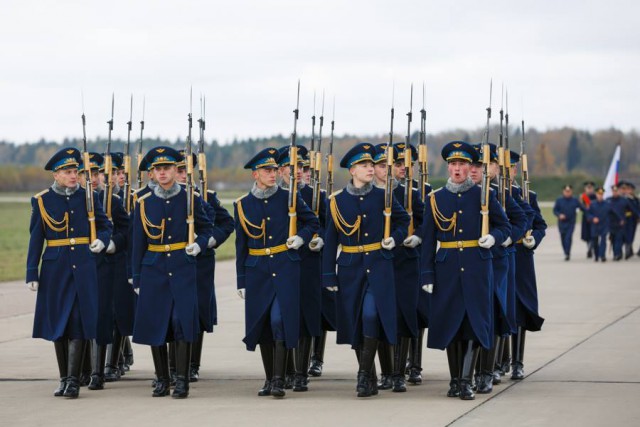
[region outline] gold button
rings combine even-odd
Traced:
[[[365,271],[368,273],[370,273],[370,270],[368,269]]]
[[[75,211],[71,210],[70,213],[73,214],[74,212]]]
[[[172,272],[169,272],[168,275],[171,276],[172,276]]]
[[[368,236],[368,233],[364,233],[365,236]]]
[[[459,251],[463,251],[463,248],[460,248]]]
[[[273,255],[270,255],[270,258],[273,258]]]
[[[71,245],[75,244],[76,241],[75,238],[70,238],[70,244],[73,244]]]
[[[72,265],[72,268],[75,269],[76,267],[76,265]]]
[[[272,273],[272,276],[275,277],[276,277],[276,273]]]
[[[171,256],[171,253],[168,253],[166,254],[168,258],[169,257]]]
[[[70,232],[71,230],[73,233],[74,229],[75,228],[70,228]]]
[[[166,244],[164,248],[166,252],[169,252],[170,250],[170,245]]]
[[[267,217],[267,220],[270,221],[270,217]]]
[[[72,250],[75,250],[75,248],[76,247],[72,246],[71,245],[70,250],[74,251]]]
[[[166,203],[169,204],[170,202],[171,201],[167,200]]]
[[[460,271],[464,272],[464,268],[461,268]]]
[[[173,236],[168,236],[168,239],[171,239],[172,237]]]
[[[170,217],[169,216],[168,221],[172,221],[172,218]]]
[[[462,194],[458,193],[458,197],[461,197],[461,195]]]
[[[365,214],[363,214],[363,218],[366,218],[368,216]]]
[[[66,197],[67,200],[70,200],[70,197]]]
[[[369,252],[366,252],[365,255],[369,255]]]
[[[365,199],[362,197],[359,198],[361,201]]]
[[[272,236],[267,237],[270,239],[272,239]]]
[[[266,248],[265,251],[266,254],[269,255],[271,254],[271,250],[270,248]]]
[[[460,210],[457,212],[461,214],[464,212],[461,210]]]
[[[268,203],[268,200],[264,200],[264,203]]]
[[[359,245],[361,246],[358,246],[358,252],[364,252],[364,250],[363,246]]]
[[[459,232],[462,233],[463,231],[464,230],[460,229]]]

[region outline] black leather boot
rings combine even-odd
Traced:
[[[318,377],[322,375],[323,363],[325,347],[326,343],[327,331],[323,331],[321,337],[313,337],[313,350],[311,356],[311,361],[308,373],[309,375],[314,377]]]
[[[370,374],[371,396],[378,395],[378,380],[375,362],[372,365],[371,376]]]
[[[81,372],[85,350],[85,340],[73,339],[69,340],[68,349],[68,361],[67,374],[68,372],[67,383],[63,395],[65,397],[74,399],[78,397],[80,388],[79,379]]]
[[[91,355],[92,350],[91,346],[87,340],[84,346],[84,351],[83,356],[81,361],[80,374],[78,380],[79,385],[82,387],[86,386],[90,383],[91,375]]]
[[[472,400],[476,398],[472,387],[472,378],[478,353],[478,345],[472,340],[463,341],[463,350],[461,354],[460,389],[460,399],[465,400]]]
[[[154,388],[152,394],[153,397],[161,397],[168,396],[170,392],[170,383],[168,362],[167,347],[166,345],[161,345],[159,346],[151,346],[152,357],[156,374],[156,378]]]
[[[381,371],[380,379],[377,386],[379,390],[389,390],[393,388],[393,382],[392,378],[393,374],[393,365],[394,355],[393,346],[385,342],[378,342],[378,359],[380,363]]]
[[[287,361],[286,365],[285,384],[285,389],[292,389],[294,383],[296,370],[295,366],[295,362],[294,349],[289,349],[287,352]]]
[[[189,378],[190,382],[197,382],[199,378],[199,371],[201,360],[202,350],[203,344],[204,332],[200,332],[196,341],[192,345],[191,355],[190,370]]]
[[[494,386],[501,383],[501,378],[504,373],[501,369],[501,360],[504,349],[505,342],[508,337],[503,336],[498,338],[498,342],[496,348],[495,360],[493,370],[493,378],[492,382]]]
[[[176,341],[175,344],[176,378],[176,384],[171,398],[178,398],[176,399],[187,398],[189,395],[189,375],[191,359],[191,343],[184,341]]]
[[[258,396],[267,396],[271,395],[271,380],[273,376],[274,362],[274,347],[273,343],[269,342],[270,343],[260,343],[260,348],[261,356],[266,378],[264,385],[258,392]]]
[[[421,328],[418,333],[418,337],[411,339],[409,354],[408,383],[415,385],[421,384],[422,380],[421,371],[422,373],[422,355],[424,334],[425,330]]]
[[[122,354],[124,361],[123,360],[124,366],[124,370],[129,372],[131,366],[134,364],[134,358],[132,346],[129,336],[124,337],[124,341],[122,349]]]
[[[311,351],[312,337],[308,336],[308,337],[303,336],[299,338],[297,347],[294,351],[295,361],[295,366],[296,372],[293,387],[293,392],[301,392],[308,391],[308,375],[309,359]]]
[[[371,382],[371,375],[375,359],[375,356],[378,345],[378,340],[375,338],[365,336],[360,351],[359,364],[359,368],[357,380],[357,397],[369,397],[373,395],[373,392]]]
[[[492,392],[493,388],[493,371],[495,363],[496,352],[499,344],[500,339],[497,335],[494,339],[494,345],[489,349],[482,349],[482,357],[480,360],[480,374],[479,381],[477,385],[477,392],[481,394],[487,394]]]
[[[502,355],[498,355],[497,357],[501,364],[501,369],[503,373],[503,376],[510,372],[511,358],[511,346],[510,342],[515,339],[513,335],[511,335],[504,338],[503,352]]]
[[[456,341],[457,342],[453,342],[447,346],[446,350],[450,374],[450,378],[449,389],[447,393],[447,397],[459,397],[460,395],[459,379],[460,371],[460,351],[461,343]]]
[[[399,342],[394,349],[394,365],[392,381],[393,379],[393,392],[406,392],[405,374],[404,374],[410,341],[410,338],[406,337],[399,337]]]
[[[171,386],[175,386],[176,378],[176,354],[175,341],[168,343],[168,358],[170,378],[170,382]]]
[[[113,337],[113,341],[107,354],[106,361],[104,377],[106,382],[112,382],[119,381],[121,377],[119,369],[117,365],[119,359],[122,352],[122,348],[124,339],[115,328],[114,330]]]
[[[60,383],[58,387],[54,392],[54,396],[58,397],[63,396],[66,386],[67,382],[68,356],[68,340],[62,339],[54,341],[54,345],[59,371],[60,379]]]
[[[102,345],[98,345],[96,341],[92,339],[91,343],[92,351],[91,363],[92,369],[90,384],[88,386],[88,390],[103,390],[105,381],[104,374],[106,355],[106,346]]]
[[[521,327],[518,327],[518,331],[516,335],[512,337],[512,349],[513,359],[512,368],[513,370],[511,378],[513,380],[522,380],[524,377],[523,362],[525,343],[526,330]]]
[[[271,382],[271,395],[276,398],[281,398],[285,396],[285,373],[287,369],[287,357],[289,352],[286,347],[284,341],[275,341],[274,346],[274,359],[273,376]]]

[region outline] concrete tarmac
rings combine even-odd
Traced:
[[[288,392],[283,400],[256,396],[264,378],[259,353],[247,352],[241,340],[244,332],[244,304],[236,295],[234,262],[220,262],[217,267],[216,282],[220,325],[205,337],[200,381],[191,385],[191,396],[185,400],[151,397],[152,361],[148,347],[134,344],[135,363],[121,381],[107,384],[104,391],[82,390],[78,400],[52,397],[59,380],[52,343],[31,338],[35,294],[27,290],[22,281],[0,283],[0,418],[2,425],[93,426],[134,425],[138,426],[191,425],[250,426],[281,423],[285,425],[320,426],[364,425],[477,426],[567,426],[640,425],[640,406],[636,401],[640,393],[640,258],[619,262],[596,263],[586,259],[586,249],[576,230],[573,260],[564,262],[557,229],[552,228],[536,255],[541,314],[546,320],[541,332],[528,334],[525,358],[525,380],[516,383],[507,377],[488,395],[477,395],[475,402],[446,398],[449,379],[445,352],[425,349],[423,360],[423,385],[409,387],[405,394],[382,391],[375,398],[358,399],[354,390],[357,366],[352,349],[334,344],[335,334],[329,334],[323,377],[310,381],[310,390],[305,393]]]

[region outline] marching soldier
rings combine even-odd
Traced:
[[[595,183],[592,181],[587,181],[583,183],[584,187],[584,190],[579,199],[580,204],[583,208],[583,212],[589,208],[591,203],[596,199],[595,190]],[[592,237],[590,233],[591,229],[591,225],[587,219],[587,215],[583,215],[582,219],[581,230],[581,239],[586,243],[588,247],[587,258],[591,258],[593,256]]]
[[[623,254],[623,246],[625,235],[625,225],[627,221],[626,211],[634,212],[628,199],[621,196],[619,188],[616,184],[611,187],[612,193],[610,198],[608,199],[615,214],[611,214],[609,223],[610,231],[610,237],[612,242],[613,254],[613,260],[618,261],[622,260]]]
[[[573,189],[571,185],[564,185],[562,196],[556,199],[553,210],[554,215],[558,218],[558,226],[561,237],[562,246],[565,254],[565,261],[569,261],[572,243],[572,238],[576,220],[576,212],[578,209],[582,210],[582,207],[579,202],[578,199],[573,196]]]
[[[323,285],[337,292],[337,344],[351,344],[356,351],[359,363],[357,386],[358,397],[368,397],[377,393],[376,380],[374,370],[374,360],[379,341],[394,345],[397,341],[396,296],[393,271],[393,250],[398,242],[403,242],[407,234],[410,219],[400,204],[392,197],[390,236],[385,239],[385,191],[373,185],[374,175],[373,160],[377,152],[372,144],[360,143],[349,150],[341,160],[340,166],[349,170],[351,180],[346,187],[330,196],[323,257]],[[339,244],[342,252],[337,257]]]
[[[152,191],[138,198],[133,221],[132,270],[134,287],[139,293],[133,337],[134,342],[151,346],[156,373],[158,377],[152,396],[157,397],[168,395],[170,384],[166,342],[176,341],[176,385],[171,397],[186,398],[189,394],[189,375],[191,346],[198,338],[199,326],[196,275],[196,256],[207,246],[212,235],[212,227],[203,209],[201,198],[193,197],[194,231],[197,237],[189,235],[187,220],[187,192],[176,182],[177,164],[183,157],[175,150],[169,147],[155,147],[146,154],[145,159],[157,184]]]
[[[276,186],[277,149],[269,147],[256,154],[244,167],[251,170],[255,182],[250,192],[236,200],[234,207],[236,230],[236,265],[238,294],[245,300],[245,324],[246,334],[243,340],[248,350],[253,352],[259,343],[266,376],[265,383],[258,396],[272,395],[277,398],[285,397],[284,378],[287,361],[287,349],[293,349],[298,344],[300,321],[300,256],[298,252],[302,245],[310,242],[319,229],[318,219],[308,207],[299,194],[295,195],[295,214],[298,221],[297,234],[289,237],[289,216],[288,193]]]
[[[588,219],[592,226],[591,235],[593,240],[594,256],[595,261],[606,262],[606,255],[607,237],[609,233],[611,220],[618,222],[622,221],[624,217],[616,210],[612,209],[610,199],[604,200],[604,189],[600,186],[596,191],[596,200],[592,202],[587,213]]]
[[[26,281],[28,289],[38,292],[35,311],[33,337],[53,341],[60,374],[60,384],[53,395],[77,398],[79,394],[79,378],[83,354],[87,340],[96,338],[98,307],[98,282],[95,257],[109,244],[112,228],[103,211],[100,202],[95,198],[93,207],[88,206],[86,191],[78,184],[78,167],[81,162],[81,154],[76,148],[63,148],[51,157],[44,170],[53,171],[54,182],[50,188],[35,195],[31,200],[32,210],[30,225],[30,238],[27,258]],[[42,253],[45,241],[48,245]]]
[[[492,316],[493,312],[493,295],[491,246],[501,245],[510,237],[511,227],[494,193],[490,191],[488,211],[490,232],[481,236],[481,189],[468,177],[470,164],[477,161],[478,155],[472,146],[463,141],[453,141],[443,147],[442,156],[448,164],[449,178],[445,187],[432,192],[426,205],[423,227],[423,244],[421,265],[423,290],[432,292],[428,344],[430,348],[447,349],[451,381],[447,396],[468,400],[476,398],[472,389],[472,377],[479,345],[487,350],[493,346]]]
[[[326,194],[321,191],[318,213],[320,228],[317,234],[308,244],[301,247],[298,251],[301,259],[300,267],[304,274],[300,276],[300,337],[296,348],[293,353],[295,358],[295,377],[292,388],[294,392],[308,391],[308,371],[310,360],[312,341],[322,336],[321,319],[321,252],[324,242],[322,238],[326,217]],[[312,206],[313,190],[306,182],[305,175],[309,175],[309,167],[308,152],[306,148],[299,145],[297,149],[298,165],[297,174],[298,190],[307,206]],[[285,190],[289,190],[290,182],[290,164],[289,145],[280,149],[278,158],[279,174],[282,179],[280,186]]]
[[[625,244],[625,259],[629,259],[634,255],[633,244],[640,215],[640,200],[635,194],[635,186],[632,182],[624,181],[620,185],[623,195],[623,196],[627,198],[629,202],[629,206],[625,211],[625,236],[624,240]]]

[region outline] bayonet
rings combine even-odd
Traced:
[[[111,143],[114,120],[114,93],[112,93],[111,116],[110,120],[107,122],[108,126],[108,136],[104,158],[104,169],[105,183],[103,201],[103,205],[107,218],[112,219],[111,210],[111,202],[113,187],[111,182],[113,173],[112,170]]]
[[[93,195],[93,189],[91,183],[90,156],[87,148],[86,125],[86,120],[84,106],[84,98],[83,93],[81,90],[82,106],[82,117],[81,115],[83,134],[83,150],[82,154],[83,158],[83,171],[85,179],[85,200],[89,225],[90,231],[90,242],[95,241],[97,237],[95,219],[95,209]]]
[[[298,168],[296,139],[297,135],[297,124],[299,113],[300,85],[300,80],[298,80],[297,95],[296,107],[294,111],[294,123],[289,152],[290,164],[290,175],[288,200],[289,222],[289,237],[294,237],[297,233],[297,172]],[[315,123],[315,111],[314,113],[314,125]]]

